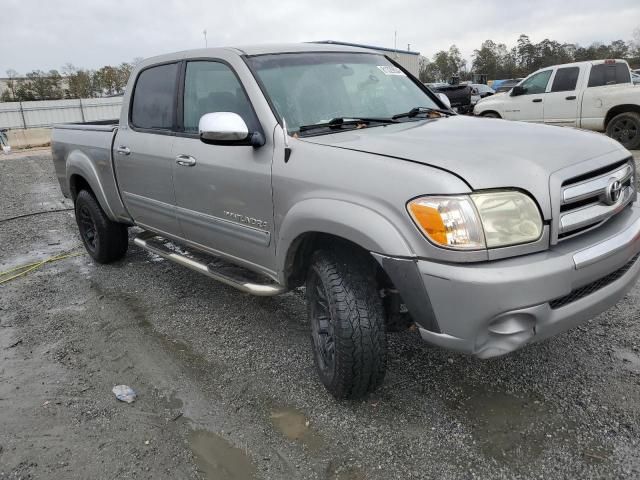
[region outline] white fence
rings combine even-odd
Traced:
[[[119,119],[122,102],[122,97],[112,97],[108,98],[96,98],[82,99],[0,103],[0,128],[9,129],[50,127],[56,124],[63,123],[85,122],[103,120]]]

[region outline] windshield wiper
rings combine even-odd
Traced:
[[[453,115],[454,112],[447,110],[437,108],[425,107],[414,107],[410,111],[394,115],[391,117],[394,121],[401,118],[411,118],[415,117],[420,114],[434,112],[440,113],[446,115]]]
[[[356,126],[362,124],[369,126],[369,124],[374,123],[386,124],[397,123],[396,118],[374,117],[337,117],[328,121],[315,124],[305,125],[299,127],[299,131],[303,132],[320,128],[339,129],[345,126]]]

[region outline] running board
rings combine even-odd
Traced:
[[[154,254],[203,274],[220,282],[244,292],[259,296],[272,296],[280,294],[286,291],[285,287],[266,278],[264,283],[255,282],[243,277],[242,272],[248,276],[256,276],[258,275],[242,268],[221,260],[217,263],[222,264],[218,269],[211,268],[217,265],[204,263],[172,250],[161,242],[170,242],[152,232],[144,231],[133,239],[134,244]],[[236,275],[227,274],[220,270],[226,267],[227,269],[235,270]]]

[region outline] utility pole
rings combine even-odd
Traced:
[[[203,32],[205,43],[205,48],[209,47],[208,46],[207,37],[207,30],[205,29],[204,28]]]
[[[397,51],[397,30],[395,30],[394,33],[394,44],[395,58],[399,57],[398,56]]]

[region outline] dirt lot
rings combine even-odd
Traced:
[[[635,287],[617,307],[572,331],[500,359],[481,361],[425,346],[413,332],[389,335],[389,369],[383,388],[364,402],[340,403],[331,398],[317,380],[312,364],[302,294],[296,291],[277,298],[253,298],[183,268],[157,259],[131,245],[128,257],[115,265],[97,266],[85,254],[50,263],[0,287],[0,479],[36,478],[55,479],[84,478],[335,479],[640,478],[640,287]],[[69,206],[60,194],[47,150],[0,157],[0,218]],[[0,222],[0,271],[77,249],[79,241],[72,211]],[[131,385],[140,395],[132,405],[118,402],[110,390],[117,384]]]

